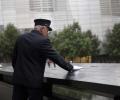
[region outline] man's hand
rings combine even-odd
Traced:
[[[68,72],[71,72],[69,73],[77,71],[83,68],[84,67],[74,65],[72,70]]]

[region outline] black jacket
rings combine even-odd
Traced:
[[[44,72],[45,68],[46,60],[48,58],[66,70],[71,71],[73,68],[73,66],[68,63],[65,61],[64,61],[63,57],[60,56],[52,47],[50,42],[48,38],[44,37],[37,31],[33,30],[32,32],[21,35],[17,40],[15,45],[13,54],[12,65],[14,69],[13,78],[13,84],[19,84],[30,87],[40,87],[42,83],[43,79]]]

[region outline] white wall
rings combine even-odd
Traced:
[[[110,30],[113,26],[115,22],[116,23],[120,22],[120,16],[113,16],[112,13],[107,15],[102,14],[101,7],[102,7],[101,2],[104,3],[103,7],[105,9],[104,7],[108,7],[111,8],[111,0],[50,0],[50,1],[48,0],[48,6],[52,1],[53,11],[48,12],[36,11],[30,9],[30,2],[29,0],[0,0],[0,24],[2,24],[6,25],[10,22],[17,26],[19,28],[33,28],[34,26],[34,19],[37,18],[44,18],[52,20],[52,26],[54,30],[59,30],[63,29],[63,27],[73,23],[73,22],[78,21],[82,28],[82,31],[85,31],[89,29],[92,30],[93,33],[99,36],[99,37],[102,41],[104,37],[107,29],[110,28]],[[36,2],[33,0],[33,1],[31,0],[32,2]],[[47,0],[46,1],[43,2],[47,2]],[[108,11],[110,11],[109,8]]]
[[[3,23],[2,18],[2,12],[1,1],[0,2],[0,25],[4,24]]]
[[[2,22],[2,24],[7,25],[9,23],[17,24],[16,23],[16,17],[15,4],[15,0],[9,0],[11,1],[5,0],[0,0],[0,5],[1,3],[0,8],[1,6],[0,10],[1,8],[0,12],[1,16],[0,14],[1,17],[0,22]]]

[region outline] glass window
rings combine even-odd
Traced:
[[[100,0],[101,6],[101,11],[102,15],[110,15],[110,14],[114,16],[120,16],[120,0]]]
[[[30,9],[31,11],[44,12],[52,12],[53,10],[53,4],[52,0],[30,0]]]

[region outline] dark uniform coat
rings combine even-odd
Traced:
[[[66,70],[71,71],[73,68],[73,66],[68,63],[64,61],[63,57],[62,57],[53,49],[49,40],[49,39],[43,36],[38,31],[34,30],[32,32],[21,35],[17,40],[15,46],[13,56],[12,63],[13,69],[14,67],[13,80],[13,84],[23,85],[28,87],[32,87],[36,88],[41,87],[41,86],[43,79],[44,72],[45,68],[46,60],[48,58]]]

